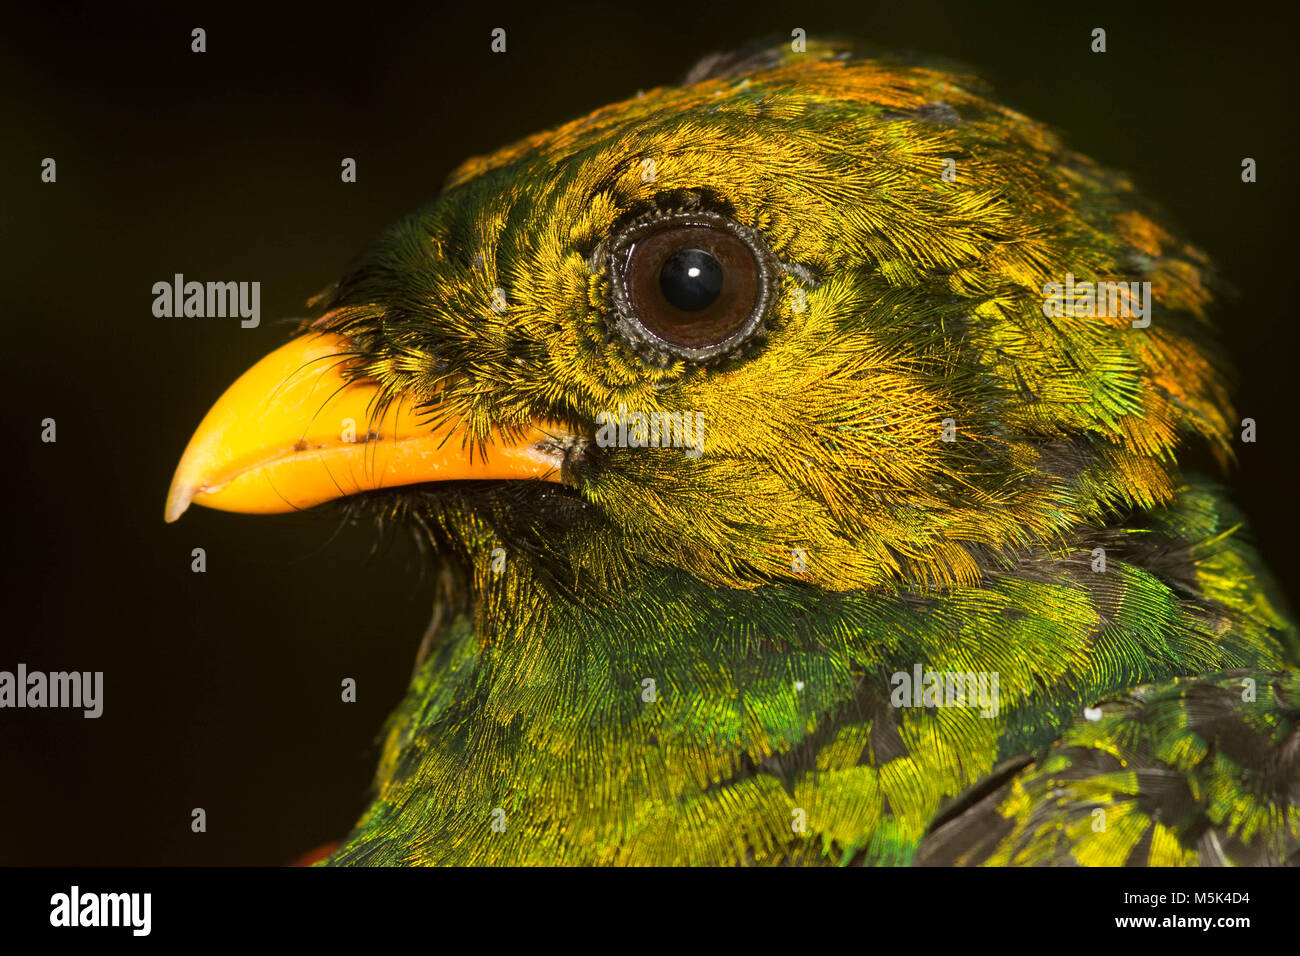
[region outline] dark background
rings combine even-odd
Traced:
[[[3,402],[5,597],[0,669],[104,670],[105,716],[88,721],[72,710],[0,710],[0,864],[279,863],[346,833],[364,805],[381,722],[402,693],[433,594],[410,543],[317,514],[251,518],[195,508],[173,527],[162,523],[163,498],[183,447],[208,406],[239,373],[286,338],[290,319],[381,229],[435,192],[458,161],[652,86],[675,82],[699,55],[797,26],[966,61],[992,83],[1005,102],[1064,131],[1074,147],[1127,172],[1218,265],[1240,295],[1218,309],[1224,346],[1241,370],[1239,413],[1259,420],[1259,437],[1229,479],[1286,591],[1297,598],[1296,421],[1295,199],[1296,4],[1231,6],[1218,11],[1075,4],[1005,12],[987,4],[754,2],[723,4],[628,3],[621,6],[490,1],[447,10],[313,5],[292,13],[269,3],[240,14],[225,4],[8,12],[0,29]],[[179,272],[198,280],[262,281],[262,326],[245,331],[236,319],[155,319],[151,286]],[[1240,183],[1241,157],[1258,159],[1260,182]],[[1089,53],[1090,30],[1107,28],[1109,53]],[[359,183],[340,183],[342,157],[357,158]],[[508,53],[489,53],[489,32],[507,28]],[[190,53],[190,29],[207,29],[208,53]],[[57,159],[58,184],[40,183],[40,161]],[[359,702],[340,703],[342,678],[358,680]],[[190,832],[191,808],[207,809],[208,833]],[[208,573],[191,573],[191,548],[207,549]],[[57,419],[58,443],[40,442],[40,421]]]

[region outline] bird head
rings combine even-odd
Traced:
[[[178,470],[166,511],[172,521],[192,502],[235,511],[284,512],[341,498],[414,523],[445,553],[468,559],[481,588],[499,546],[535,586],[591,596],[627,593],[656,569],[685,573],[709,588],[752,589],[771,583],[899,593],[966,582],[1035,548],[1067,547],[1075,530],[1166,501],[1176,489],[1175,449],[1197,434],[1227,455],[1226,392],[1202,335],[1209,277],[1203,256],[1168,233],[1124,179],[1065,149],[1050,130],[990,100],[976,81],[944,70],[854,55],[834,45],[719,62],[682,86],[655,89],[462,165],[436,199],[387,230],[336,285],[315,299],[298,337],[241,377],[202,423]],[[1073,280],[1150,283],[1151,319],[1045,310],[1045,285]]]

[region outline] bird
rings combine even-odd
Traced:
[[[828,39],[711,54],[686,76],[460,165],[433,199],[385,231],[309,308],[291,339],[240,376],[201,422],[175,470],[164,517],[173,522],[192,504],[252,515],[331,507],[415,534],[439,592],[408,691],[384,728],[369,807],[321,865],[769,866],[1280,865],[1300,861],[1300,641],[1283,597],[1216,473],[1233,465],[1238,427],[1211,312],[1223,286],[1207,256],[1180,237],[1129,179],[1069,149],[1058,132],[1004,105],[964,68]]]

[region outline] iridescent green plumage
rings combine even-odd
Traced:
[[[436,202],[395,226],[320,304],[318,327],[346,334],[360,357],[354,372],[379,382],[389,395],[433,399],[480,434],[548,418],[589,436],[601,409],[698,410],[708,423],[708,451],[697,459],[671,449],[587,448],[572,461],[565,493],[528,485],[419,488],[374,499],[385,514],[412,519],[437,546],[451,585],[407,698],[391,720],[372,805],[332,863],[908,863],[916,857],[971,862],[1138,861],[1216,862],[1204,833],[1218,832],[1224,858],[1283,859],[1298,843],[1296,756],[1276,758],[1281,783],[1258,791],[1231,763],[1197,766],[1186,720],[1167,720],[1140,750],[1190,787],[1195,826],[1159,819],[1140,793],[1118,826],[1088,837],[1128,849],[1082,852],[1036,810],[1077,777],[1079,807],[1100,797],[1070,763],[1087,747],[1123,756],[1130,711],[1086,720],[1084,709],[1141,685],[1247,667],[1262,689],[1238,716],[1276,753],[1295,754],[1294,680],[1262,673],[1295,666],[1295,636],[1220,490],[1178,472],[1174,451],[1194,435],[1231,454],[1225,387],[1201,340],[1210,281],[1203,257],[1165,232],[1125,182],[1062,148],[1052,134],[949,74],[817,48],[805,55],[763,56],[691,87],[659,89],[466,165]],[[764,337],[742,353],[703,365],[643,354],[612,335],[604,241],[629,218],[672,208],[718,210],[761,233],[784,268]],[[1066,274],[1151,281],[1156,313],[1149,329],[1122,318],[1047,317],[1042,285]],[[923,669],[998,675],[998,708],[895,706],[895,675]],[[1008,819],[1005,847],[961,843],[963,812]],[[1181,701],[1177,684],[1141,692],[1157,701]],[[1142,784],[1109,780],[1113,794]]]
[[[1296,673],[1243,670],[1184,679],[1115,696],[1071,728],[1036,762],[1014,767],[985,786],[993,790],[934,823],[919,857],[928,865],[1296,865],[1300,813],[1296,793],[1300,707],[1300,678]]]
[[[477,618],[495,637],[481,643],[467,617],[456,620],[424,663],[389,732],[376,801],[335,863],[640,863],[909,862],[935,814],[1007,757],[1037,753],[1093,703],[1137,684],[1238,666],[1277,667],[1285,625],[1251,583],[1253,556],[1241,546],[1183,544],[1213,539],[1221,529],[1212,490],[1193,487],[1156,532],[1099,531],[1116,556],[1105,574],[1093,573],[1087,552],[1026,555],[1021,566],[972,585],[908,599],[789,586],[720,593],[673,571],[646,579],[641,589],[603,607],[520,601],[522,591],[485,584],[489,600]],[[988,720],[972,709],[893,709],[889,676],[920,660],[937,669],[997,671],[1001,680],[1000,713]],[[1234,608],[1191,595],[1252,591],[1251,607]],[[1269,838],[1295,844],[1297,820],[1292,806],[1286,827]],[[1124,554],[1161,568],[1160,577],[1123,561]],[[645,702],[642,679],[655,679],[656,700]],[[504,812],[504,833],[491,829],[496,808]],[[792,829],[799,810],[808,824],[803,834]]]

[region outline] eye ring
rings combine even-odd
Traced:
[[[613,236],[606,255],[612,285],[613,331],[647,360],[665,366],[677,358],[702,365],[730,355],[761,332],[773,296],[775,260],[756,231],[716,212],[694,210],[655,214],[632,221]],[[707,284],[704,288],[683,287],[675,290],[674,302],[667,298],[686,273]]]

